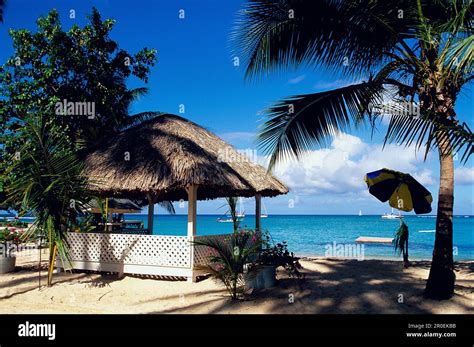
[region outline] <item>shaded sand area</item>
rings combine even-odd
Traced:
[[[323,313],[473,313],[474,261],[456,262],[456,295],[450,300],[441,302],[423,299],[422,295],[430,264],[424,261],[414,262],[411,268],[403,269],[401,262],[384,260],[338,260],[315,258],[301,260],[307,280],[300,283],[287,277],[283,272],[278,272],[279,282],[277,287],[257,294],[242,302],[231,302],[224,288],[212,279],[206,277],[195,284],[180,280],[166,280],[148,277],[127,275],[119,280],[116,275],[80,272],[55,274],[53,287],[38,288],[38,268],[37,256],[18,257],[16,272],[0,275],[0,313],[210,313]],[[43,262],[42,284],[46,283],[46,263]]]

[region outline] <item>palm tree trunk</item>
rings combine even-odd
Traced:
[[[435,243],[433,253],[432,263],[429,276],[425,290],[425,296],[430,298],[442,300],[443,299],[449,299],[454,293],[454,287],[455,279],[453,259],[453,214],[454,192],[454,170],[453,157],[451,153],[447,154],[447,149],[449,145],[445,140],[446,146],[441,146],[440,151],[440,186],[438,200]]]
[[[234,276],[232,285],[233,285],[232,291],[233,289],[232,295],[232,299],[235,300],[237,299],[237,276]]]

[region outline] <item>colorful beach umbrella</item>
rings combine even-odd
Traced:
[[[369,189],[369,192],[382,202],[389,201],[389,205],[394,208],[404,211],[410,211],[414,209],[416,214],[423,214],[431,212],[432,195],[428,190],[411,176],[412,175],[384,168],[373,172],[370,172],[365,175],[364,179]]]

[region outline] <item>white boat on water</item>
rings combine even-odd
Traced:
[[[242,198],[239,198],[239,210],[236,215],[237,218],[236,218],[239,222],[243,220],[245,217],[245,211],[243,207]],[[225,216],[227,217],[221,217],[217,219],[218,222],[223,223],[233,223],[232,217],[229,215]]]
[[[398,215],[394,213],[393,208],[392,207],[392,210],[390,214],[387,214],[387,213],[381,216],[381,218],[386,219],[402,219],[403,217],[400,213],[400,211]]]
[[[233,221],[231,217],[227,216],[226,218],[223,218],[221,217],[216,220],[221,223],[233,223]],[[244,218],[239,218],[238,216],[237,221],[240,221]]]
[[[262,204],[263,214],[262,212],[260,217],[263,218],[267,218],[268,216],[268,214],[265,206],[263,202],[262,200]]]
[[[363,211],[359,210],[359,214],[357,215],[362,216],[362,212]]]

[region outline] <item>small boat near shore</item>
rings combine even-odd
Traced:
[[[239,198],[239,210],[236,216],[237,221],[240,222],[245,218],[245,211],[243,207],[242,198]],[[230,211],[227,211],[227,215],[225,217],[221,217],[217,218],[217,222],[222,223],[233,223],[233,219],[232,218],[229,214]]]
[[[398,215],[394,213],[393,208],[392,207],[392,212],[389,214],[385,214],[381,216],[381,218],[386,219],[402,219],[403,217],[400,213],[400,211]]]

